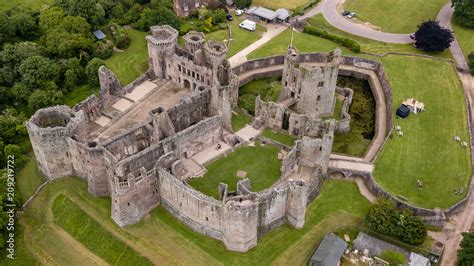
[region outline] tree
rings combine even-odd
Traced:
[[[471,74],[474,74],[474,52],[471,52],[468,57],[468,64],[471,71]]]
[[[38,31],[37,16],[35,12],[28,8],[22,7],[21,5],[17,5],[0,13],[0,45],[6,42],[12,42],[20,40],[30,40],[38,36]]]
[[[64,10],[60,7],[56,6],[52,6],[52,7],[46,9],[42,11],[41,12],[39,18],[39,25],[40,29],[44,32],[47,32],[52,29],[58,27],[56,26],[60,25],[62,20],[65,16]]]
[[[99,70],[100,66],[105,65],[105,62],[103,60],[96,58],[94,58],[88,63],[85,69],[85,71],[88,81],[91,85],[99,85],[98,68]]]
[[[82,51],[90,50],[93,43],[93,37],[91,33],[91,27],[84,18],[77,16],[67,16],[62,18],[60,23],[55,27],[48,30],[41,40],[47,52],[64,58],[68,58],[76,56]]]
[[[474,264],[474,233],[470,232],[472,233],[462,233],[463,237],[463,238],[460,244],[460,248],[458,251],[458,261],[461,266],[469,266]]]
[[[41,54],[40,47],[36,44],[32,42],[21,42],[14,44],[4,44],[4,50],[0,52],[0,84],[4,84],[10,86],[19,79],[19,67],[22,61],[27,58],[32,56]]]
[[[85,76],[84,69],[81,64],[80,60],[77,58],[70,58],[72,59],[65,60],[63,65],[64,75],[64,88],[66,91],[71,89],[77,85],[83,83],[84,78]]]
[[[454,13],[453,18],[456,22],[463,26],[471,28],[474,28],[474,0],[452,0],[452,5],[455,9]]]
[[[161,6],[154,9],[145,8],[140,15],[140,19],[133,25],[138,29],[144,31],[148,30],[150,26],[157,25],[162,25],[167,24],[179,30],[181,23],[180,19],[178,18],[172,10]]]
[[[116,24],[112,25],[113,32],[112,33],[116,47],[120,49],[127,49],[130,44],[131,40],[128,35],[127,31],[120,26]]]
[[[31,56],[22,62],[19,69],[22,78],[22,82],[34,88],[43,88],[47,86],[47,82],[51,81],[56,82],[59,77],[59,66],[53,61],[47,58],[40,56]]]
[[[418,29],[415,33],[415,45],[418,49],[429,52],[441,52],[450,47],[451,42],[455,40],[452,32],[448,29],[442,28],[437,21],[430,20],[424,22],[418,26]]]
[[[234,0],[234,4],[239,8],[246,8],[250,7],[251,3],[252,5],[252,0]]]
[[[62,97],[63,97],[62,93],[56,90],[52,89],[49,89],[45,90],[35,90],[30,96],[28,101],[28,105],[29,109],[33,112],[41,108],[43,108],[60,104],[62,101]]]
[[[421,219],[408,210],[399,211],[391,201],[380,197],[374,205],[372,205],[365,217],[366,224],[372,229],[380,233],[393,236],[408,244],[415,245],[423,243],[427,235],[427,230],[425,225]]]
[[[94,28],[100,25],[105,19],[105,12],[101,5],[94,0],[83,0],[79,1],[75,0],[55,0],[56,5],[64,9],[66,15],[75,16],[79,16],[87,20]]]

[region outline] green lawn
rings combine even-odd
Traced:
[[[36,160],[33,153],[28,154],[28,160],[27,164],[23,167],[17,175],[15,180],[16,182],[16,187],[19,193],[22,204],[32,195],[33,195],[36,190],[41,184],[45,182],[45,178],[41,175],[38,169],[37,170]]]
[[[73,201],[75,205],[83,211],[81,220],[88,221],[92,218],[94,222],[156,264],[165,265],[189,264],[196,265],[245,265],[258,263],[260,265],[278,264],[283,265],[307,265],[307,260],[317,244],[326,233],[336,231],[341,227],[354,225],[360,220],[369,208],[369,202],[361,196],[355,183],[343,180],[328,180],[323,184],[320,196],[307,207],[305,227],[298,230],[286,225],[270,232],[261,237],[257,246],[245,254],[227,251],[222,243],[192,231],[161,207],[156,208],[139,224],[121,228],[114,224],[110,217],[110,199],[94,197],[88,193],[86,183],[76,178],[65,178],[49,184],[38,196],[19,219],[16,244],[17,260],[6,262],[5,256],[0,258],[0,265],[35,265],[44,264],[67,265],[92,265],[98,263],[91,258],[96,255],[77,242],[71,242],[54,223],[51,210],[55,198],[62,194]]]
[[[257,96],[260,95],[263,101],[271,101],[275,102],[279,100],[278,99],[280,92],[282,88],[281,81],[279,77],[274,77],[270,78],[266,78],[253,81],[247,84],[239,89],[239,95],[250,94]]]
[[[452,21],[452,25],[454,33],[455,36],[460,45],[464,55],[465,55],[466,59],[470,53],[474,51],[474,29],[470,29],[459,25],[456,22]]]
[[[114,52],[111,58],[105,60],[107,66],[116,74],[123,86],[124,86],[134,81],[137,77],[146,72],[148,68],[148,55],[147,44],[145,38],[147,34],[146,32],[142,32],[137,30],[132,29],[128,31],[128,33],[131,39],[131,44],[125,51],[121,52]]]
[[[299,6],[306,4],[309,0],[294,0],[290,1],[284,0],[254,0],[253,2],[252,0],[252,5],[257,6],[261,6],[275,10],[279,8],[285,8],[291,10],[292,10]]]
[[[291,147],[292,146],[293,146],[296,139],[292,136],[290,135],[286,132],[281,131],[277,132],[273,132],[272,130],[267,128],[263,132],[263,136],[270,139],[274,140],[278,142],[286,145]]]
[[[236,132],[244,127],[245,127],[245,125],[250,123],[252,119],[250,115],[246,114],[244,111],[240,110],[236,110],[236,113],[238,114],[233,113],[232,118],[232,128],[234,132]]]
[[[240,28],[239,23],[244,20],[242,17],[238,17],[234,15],[234,20],[227,23],[230,28],[231,28],[233,41],[230,43],[230,47],[227,56],[228,58],[232,56],[248,46],[259,39],[260,39],[263,34],[267,30],[262,25],[258,24],[256,30],[253,32]],[[229,40],[228,28],[224,30],[221,30],[207,34],[206,35],[206,39],[213,39],[219,41]]]
[[[441,53],[430,53],[421,51],[415,48],[410,44],[397,44],[381,42],[364,38],[359,36],[353,35],[340,30],[334,27],[328,23],[322,14],[319,14],[309,19],[310,24],[331,33],[341,36],[347,37],[356,41],[361,45],[361,51],[366,52],[380,54],[390,52],[394,52],[414,54],[422,54],[439,57],[446,58],[452,58],[452,57],[448,49]]]
[[[278,147],[271,145],[262,145],[255,141],[255,146],[240,147],[230,154],[217,160],[206,166],[207,172],[203,177],[190,180],[189,184],[206,195],[219,198],[218,187],[220,182],[228,184],[228,191],[236,191],[236,183],[241,179],[235,175],[239,169],[247,172],[247,177],[251,182],[252,191],[260,191],[273,185],[279,178],[281,174],[280,171],[281,161],[276,157],[279,151]]]
[[[443,0],[382,0],[345,0],[344,9],[357,13],[357,19],[366,22],[370,22],[372,25],[380,27],[382,31],[397,33],[409,33],[414,32],[419,24],[424,21],[430,19],[435,19],[442,6],[449,1]]]
[[[76,87],[65,95],[63,100],[64,104],[65,104],[71,107],[75,106],[75,105],[93,94],[97,93],[99,91],[99,87],[95,88],[89,84],[85,84]]]
[[[54,201],[52,208],[55,223],[59,225],[72,236],[90,250],[110,264],[115,265],[152,265],[149,260],[139,255],[136,251],[132,249],[124,243],[113,236],[72,201],[63,194],[60,194]]]
[[[453,136],[460,136],[463,141],[468,141],[469,137],[467,127],[466,106],[462,88],[452,65],[444,62],[425,59],[389,56],[383,59],[384,66],[393,89],[393,114],[401,102],[407,98],[413,97],[423,102],[426,107],[426,111],[417,115],[412,114],[406,119],[394,119],[394,125],[400,125],[404,133],[404,137],[394,136],[386,144],[376,162],[374,175],[379,184],[395,195],[402,195],[415,205],[431,208],[438,207],[447,208],[463,198],[466,193],[471,174],[470,157],[469,148],[462,148],[459,143],[453,141]],[[454,195],[453,190],[464,187],[464,195]],[[418,178],[424,182],[424,189],[418,189],[416,185]]]

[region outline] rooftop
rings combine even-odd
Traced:
[[[327,234],[324,238],[319,245],[317,249],[311,258],[311,265],[338,265],[339,262],[343,254],[347,247],[347,243],[335,235],[331,234]]]

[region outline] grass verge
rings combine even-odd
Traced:
[[[235,133],[244,127],[251,122],[252,119],[250,115],[247,114],[243,111],[239,109],[235,111],[232,116],[232,128]]]
[[[292,146],[293,146],[296,139],[292,136],[285,132],[284,131],[274,132],[270,129],[266,128],[263,132],[263,136],[267,138],[271,139],[280,143],[291,147]]]

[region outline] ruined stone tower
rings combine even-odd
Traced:
[[[178,31],[172,27],[168,25],[164,25],[162,26],[152,26],[150,29],[152,33],[152,36],[148,36],[146,37],[148,45],[149,63],[150,68],[152,69],[156,77],[156,78],[163,79],[169,78],[167,74],[167,70],[166,57],[172,57],[175,51],[175,48],[177,44]]]

